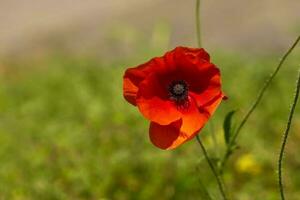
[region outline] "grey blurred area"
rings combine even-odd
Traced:
[[[84,0],[0,0],[0,58],[23,55],[40,54],[55,49],[73,54],[79,53],[86,54],[100,53],[104,51],[110,51],[118,47],[118,42],[112,43],[110,34],[117,32],[120,41],[127,39],[126,31],[131,30],[147,37],[152,35],[157,24],[162,22],[168,27],[170,36],[168,44],[169,48],[180,45],[195,46],[195,24],[194,20],[195,0]],[[204,46],[211,49],[221,49],[231,51],[242,51],[259,52],[280,50],[288,45],[300,32],[300,0],[228,0],[224,1],[216,0],[202,0],[202,29]],[[126,42],[126,48],[132,48]]]

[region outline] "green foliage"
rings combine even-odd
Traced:
[[[55,56],[36,61],[6,63],[0,74],[0,199],[115,199],[120,200],[133,199],[197,199],[205,194],[199,182],[199,178],[213,199],[218,199],[218,191],[212,175],[205,163],[198,161],[202,156],[195,141],[190,141],[178,149],[171,151],[162,151],[154,147],[148,139],[148,122],[142,118],[137,109],[125,102],[122,96],[122,77],[125,67],[133,66],[158,53],[146,52],[147,56],[142,54],[134,60],[116,59],[111,62],[88,58],[74,58],[66,56]],[[277,197],[277,186],[274,178],[277,149],[288,110],[289,101],[293,90],[293,84],[290,85],[289,77],[296,70],[288,68],[298,62],[297,58],[291,59],[287,67],[272,85],[265,100],[261,104],[241,136],[240,141],[242,147],[237,156],[232,158],[230,167],[232,174],[223,174],[235,199],[270,199]],[[224,114],[236,107],[246,108],[276,61],[273,56],[269,58],[252,58],[222,53],[211,53],[213,61],[221,68],[224,90],[230,98],[222,104],[214,116],[214,121],[217,138],[223,138],[222,125]],[[299,126],[295,126],[287,151],[286,172],[296,172],[300,163],[298,154]],[[245,173],[246,168],[241,169],[235,165],[239,157],[246,153],[251,153],[263,172]],[[299,197],[299,173],[289,177],[289,199]],[[201,133],[208,151],[212,150],[213,146],[208,139],[209,131],[205,128]],[[299,116],[295,115],[295,122],[299,121]],[[225,146],[220,146],[221,151]]]

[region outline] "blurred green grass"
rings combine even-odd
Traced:
[[[219,200],[219,195],[215,181],[195,141],[190,141],[174,151],[163,151],[153,147],[148,138],[148,122],[142,118],[137,109],[125,102],[122,96],[122,76],[126,67],[136,65],[154,56],[161,55],[163,50],[153,48],[148,51],[136,50],[137,54],[130,59],[126,57],[107,60],[103,58],[67,56],[63,54],[48,55],[39,60],[15,61],[7,62],[1,67],[0,82],[0,199],[125,199],[201,199],[201,187],[199,181]],[[299,57],[299,51],[291,56],[271,86],[262,102],[243,131],[239,139],[240,148],[230,161],[225,177],[229,190],[235,199],[277,199],[276,164],[281,138],[293,94]],[[259,89],[278,61],[279,55],[250,56],[245,53],[211,52],[213,62],[219,66],[222,72],[223,87],[229,99],[221,105],[213,118],[214,129],[218,139],[218,147],[212,144],[208,125],[201,133],[205,140],[205,144],[212,156],[217,156],[216,149],[221,153],[224,148],[222,128],[222,121],[226,113],[233,109],[238,109],[237,120],[241,118],[255,97]],[[300,165],[299,151],[300,127],[299,107],[288,143],[284,166],[287,195],[291,200],[299,198],[300,176],[298,172]],[[249,154],[253,157],[252,161],[259,170],[255,172],[249,167],[243,170],[238,164],[240,158]]]

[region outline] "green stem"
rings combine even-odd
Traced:
[[[205,158],[209,165],[216,179],[221,193],[224,200],[228,200],[227,199],[224,188],[222,183],[222,179],[220,178],[218,173],[209,157],[205,148],[203,144],[200,139],[199,135],[197,133],[196,138],[204,154]],[[201,22],[200,17],[201,19],[200,12],[200,0],[196,0],[196,6],[195,13],[196,21],[195,19],[196,25],[196,31],[198,47],[202,47],[201,38]],[[216,142],[215,135],[213,135],[214,144],[216,145]],[[211,128],[213,129],[212,125],[211,123]]]
[[[284,131],[282,143],[279,156],[278,165],[278,179],[279,187],[281,198],[283,200],[285,199],[284,194],[284,192],[282,180],[282,164],[283,156],[286,144],[288,137],[289,132],[291,125],[294,113],[297,103],[299,95],[300,85],[300,72],[299,70],[295,94],[292,106],[290,111],[288,120],[285,131]]]
[[[244,117],[236,130],[228,146],[221,162],[221,168],[220,166],[221,171],[222,171],[229,157],[232,153],[233,152],[235,143],[238,136],[241,130],[249,118],[252,113],[260,102],[266,90],[267,89],[274,78],[275,77],[287,58],[296,46],[300,40],[300,34],[292,45],[284,55],[277,66],[274,71],[266,81],[264,85],[261,89],[257,97],[252,105],[249,110]]]
[[[200,139],[199,135],[197,133],[196,137],[197,141],[199,144],[202,150],[206,160],[210,167],[215,177],[219,187],[221,193],[224,200],[227,200],[228,199],[225,192],[222,181],[218,174],[218,173],[209,157],[207,153],[206,149]]]
[[[196,31],[197,39],[198,47],[200,48],[202,46],[201,41],[201,27],[200,12],[200,0],[196,0],[196,8],[195,12],[196,22]]]

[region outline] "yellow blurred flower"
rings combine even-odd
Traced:
[[[244,154],[236,161],[235,166],[236,170],[240,173],[248,174],[252,175],[256,175],[260,174],[261,170],[261,166],[260,165],[256,160],[252,154]]]

